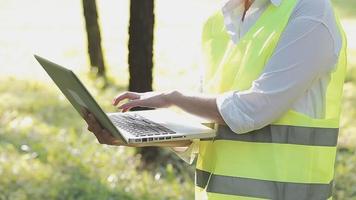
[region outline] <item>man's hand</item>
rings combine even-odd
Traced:
[[[165,147],[183,147],[188,146],[191,144],[191,140],[173,141],[161,142],[153,143],[127,144],[122,141],[117,139],[109,132],[101,126],[92,113],[87,112],[89,111],[84,110],[83,113],[84,118],[88,125],[88,130],[93,133],[96,137],[99,143],[102,144],[121,146],[138,147],[154,146]]]
[[[126,144],[121,141],[112,136],[106,129],[102,128],[100,124],[96,119],[93,114],[88,112],[89,111],[84,110],[83,112],[83,116],[88,125],[88,127],[87,129],[95,135],[97,139],[100,144],[115,145],[124,145]]]
[[[141,93],[131,92],[127,91],[119,95],[113,99],[112,103],[115,107],[116,106],[122,101],[126,99],[130,100],[128,102],[123,104],[117,108],[122,109],[122,112],[125,112],[129,110],[134,107],[138,107],[161,108],[166,108],[171,106],[172,105],[171,98],[170,98],[174,92],[149,92]]]
[[[113,99],[112,104],[122,110],[123,113],[129,110],[134,107],[164,108],[172,106],[176,106],[185,111],[191,114],[196,115],[202,118],[208,119],[209,121],[214,122],[221,124],[226,124],[222,117],[218,109],[216,101],[216,97],[199,94],[192,94],[182,93],[178,91],[175,90],[167,92],[149,92],[143,93],[129,92],[129,91],[122,93]],[[129,102],[119,105],[122,101],[127,99]]]

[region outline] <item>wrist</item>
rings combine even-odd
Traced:
[[[169,92],[168,91],[165,95],[165,98],[169,108],[169,106],[177,106],[180,98],[182,95],[182,93],[178,92],[180,91],[174,90]]]

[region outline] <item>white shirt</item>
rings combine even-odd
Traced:
[[[323,118],[325,111],[325,103],[324,98],[326,90],[330,77],[330,73],[335,67],[342,44],[341,36],[337,27],[335,20],[332,6],[329,0],[299,0],[294,10],[275,50],[259,78],[253,82],[252,86],[249,90],[243,91],[232,91],[222,94],[217,97],[217,103],[218,109],[222,117],[231,130],[238,134],[245,133],[261,128],[273,122],[279,118],[287,111],[291,109],[314,118]],[[246,14],[244,21],[241,20],[244,8],[243,0],[229,0],[222,9],[224,15],[226,30],[231,36],[232,41],[236,44],[252,26],[271,3],[278,7],[282,0],[255,0]],[[193,160],[192,153],[197,153],[197,142],[193,142],[186,152],[177,154],[189,163]]]

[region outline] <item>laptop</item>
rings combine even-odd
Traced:
[[[83,117],[82,111],[85,109],[92,113],[103,127],[111,133],[116,138],[128,144],[137,143],[149,143],[167,141],[198,139],[210,138],[215,137],[215,131],[214,129],[202,124],[195,120],[191,120],[187,115],[180,114],[168,109],[162,109],[143,111],[136,111],[121,113],[105,113],[85,87],[72,71],[50,61],[39,56],[35,55],[36,59],[44,69],[61,91],[77,111]]]

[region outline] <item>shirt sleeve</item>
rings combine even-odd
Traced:
[[[254,81],[251,88],[245,91],[233,91],[222,94],[218,96],[216,101],[218,109],[222,117],[231,130],[237,133],[246,133],[263,127],[271,123],[279,118],[287,111],[291,108],[293,103],[299,98],[303,96],[315,81],[321,77],[327,75],[332,70],[336,63],[337,59],[334,49],[334,40],[327,26],[321,21],[315,19],[304,17],[299,17],[291,19],[281,37],[273,54],[267,64],[264,70],[258,79]]]
[[[199,139],[194,139],[190,145],[186,150],[182,151],[176,151],[175,149],[171,148],[172,151],[179,157],[187,163],[190,164],[192,164],[195,159],[197,154],[199,150]]]

